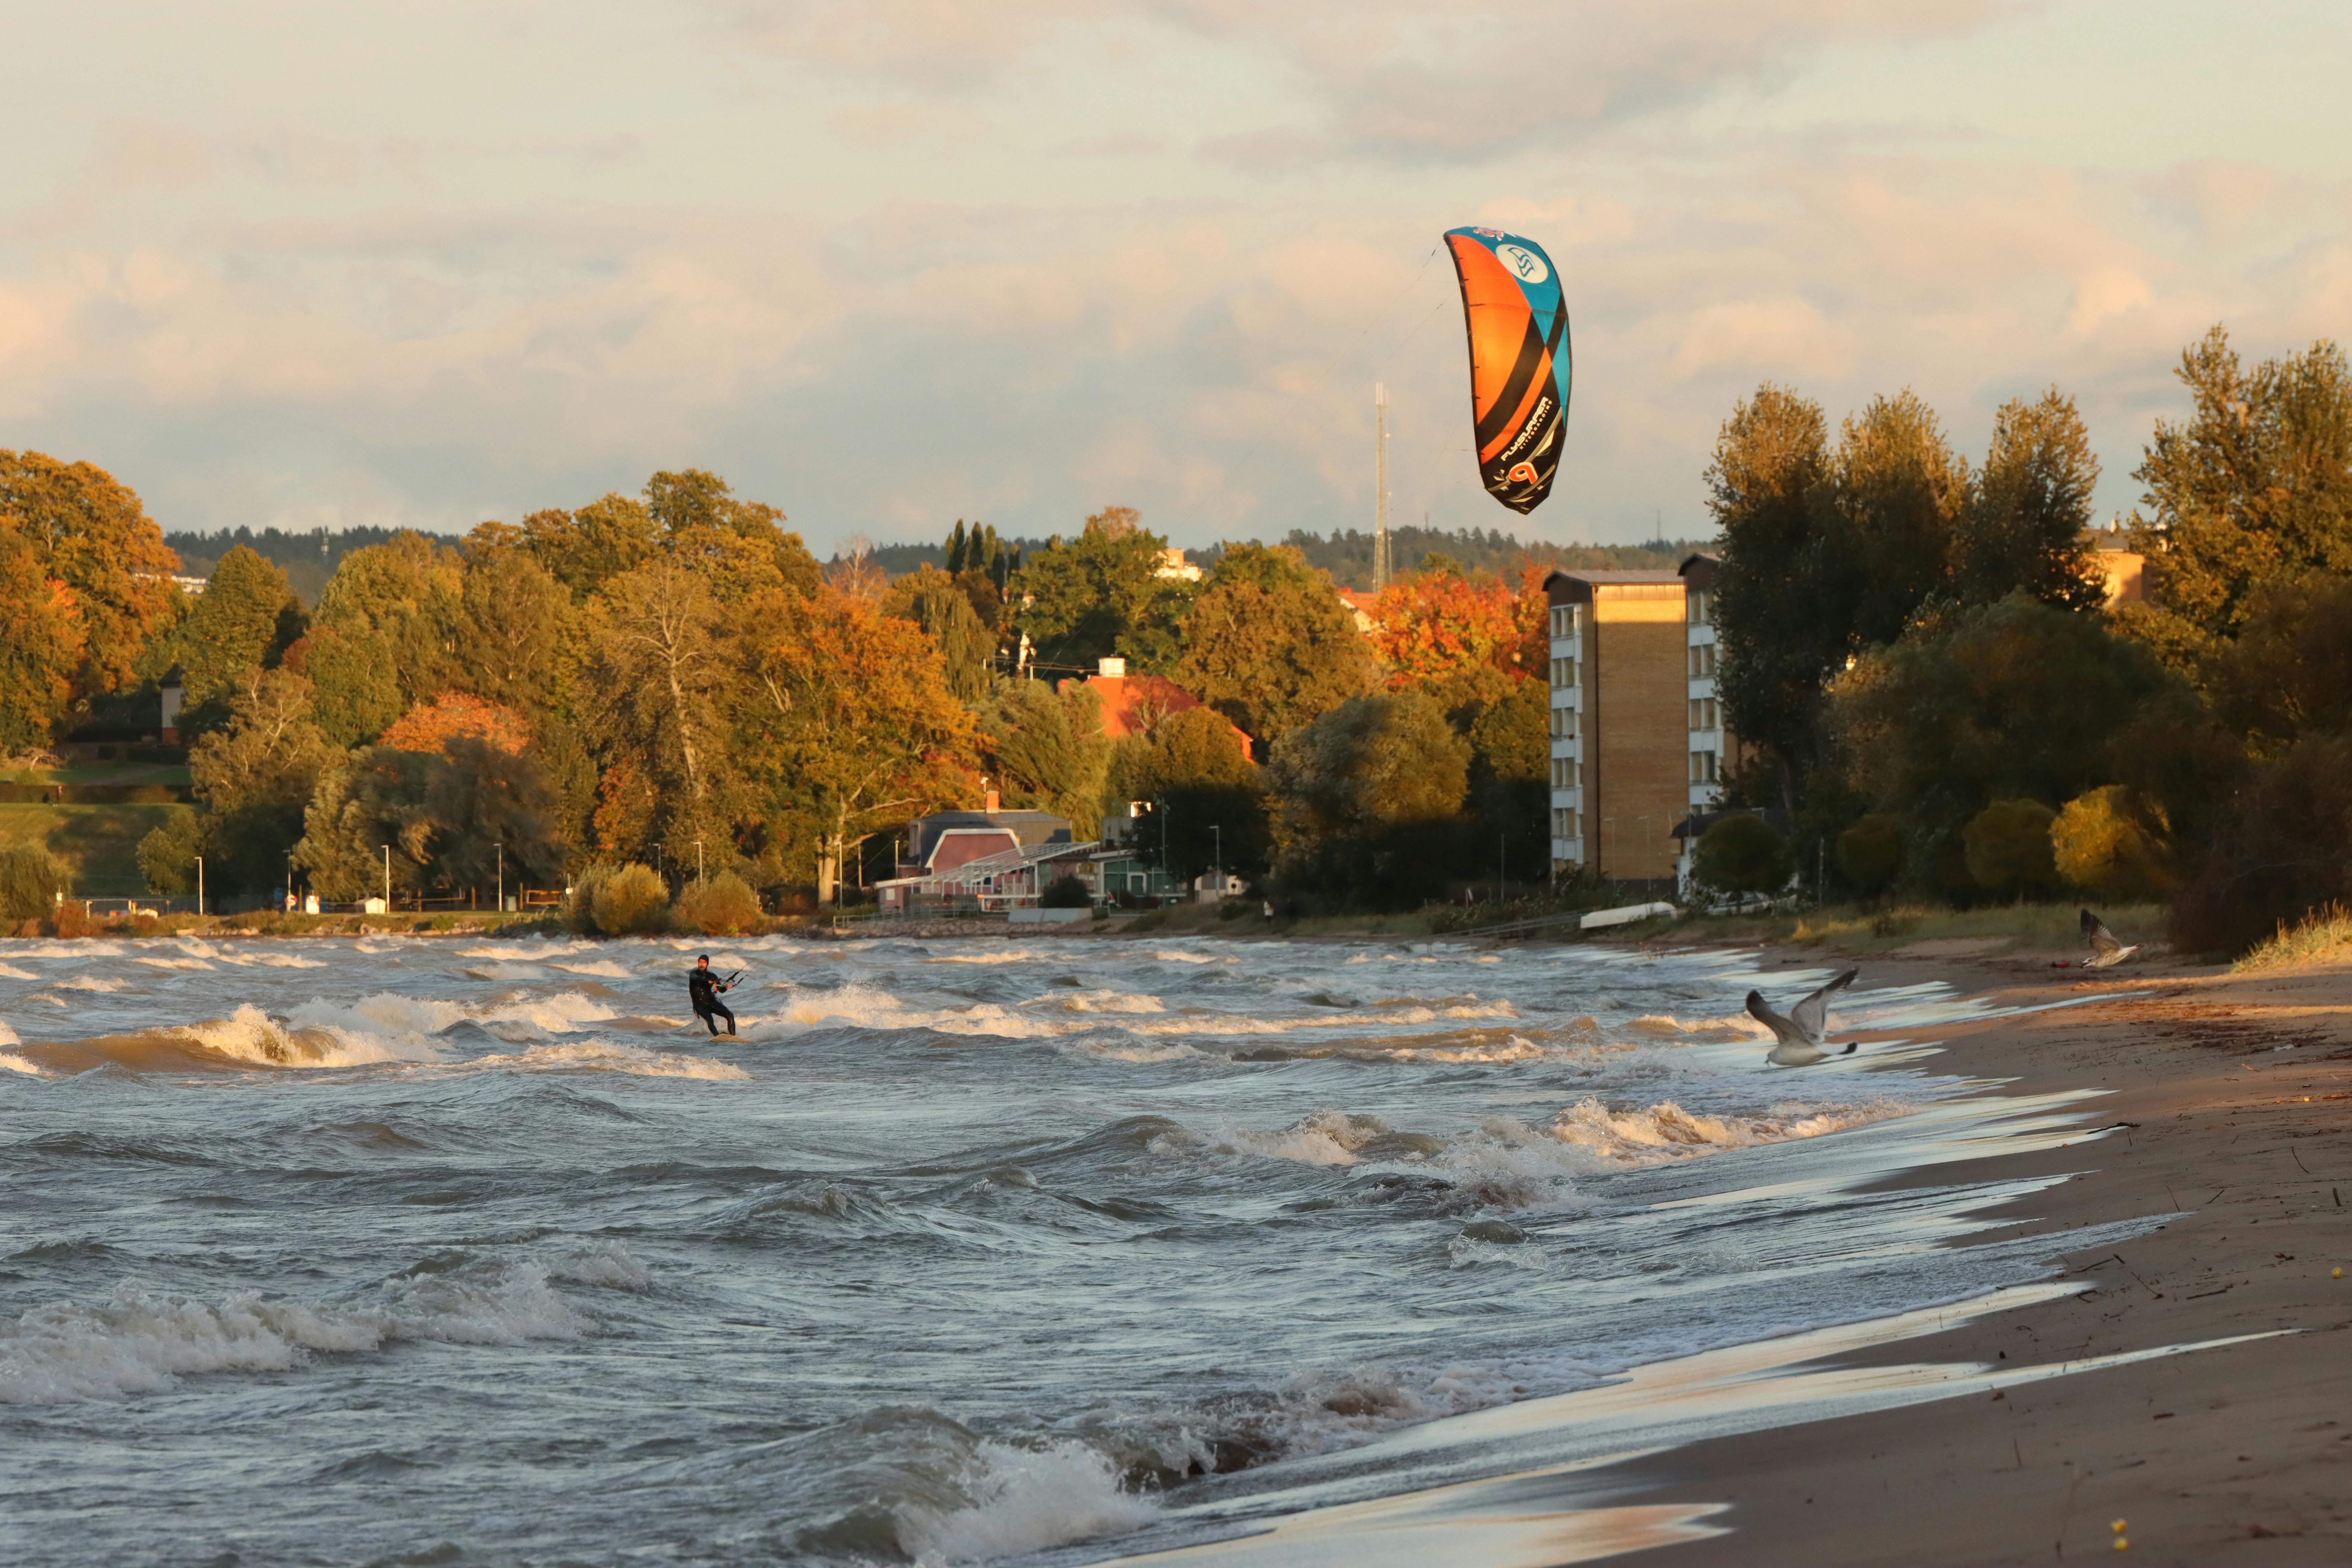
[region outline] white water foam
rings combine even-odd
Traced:
[[[0,1326],[0,1404],[47,1404],[86,1399],[115,1399],[173,1387],[184,1375],[232,1371],[282,1372],[304,1364],[313,1352],[362,1353],[399,1340],[510,1346],[535,1339],[576,1339],[593,1328],[551,1289],[546,1265],[527,1263],[493,1270],[486,1277],[421,1275],[394,1279],[378,1289],[374,1305],[328,1306],[237,1291],[216,1304],[123,1282],[106,1303],[94,1307],[65,1302],[32,1309],[15,1324]]]
[[[631,1045],[593,1041],[584,1043],[536,1046],[518,1055],[493,1054],[467,1064],[472,1068],[530,1071],[568,1070],[614,1071],[635,1076],[684,1078],[717,1081],[748,1081],[752,1077],[747,1070],[730,1064],[674,1052],[658,1052]]]
[[[0,963],[0,978],[5,978],[27,981],[38,979],[37,974],[4,963]]]
[[[1560,1111],[1549,1133],[1562,1143],[1583,1149],[1619,1167],[1650,1165],[1810,1137],[1910,1114],[1917,1108],[1899,1100],[1881,1100],[1857,1104],[1818,1105],[1778,1104],[1760,1116],[1711,1115],[1688,1111],[1671,1100],[1641,1109],[1612,1111],[1597,1100],[1589,1099]]]
[[[593,977],[626,979],[632,977],[632,972],[620,964],[608,960],[597,960],[584,963],[560,963],[553,964],[554,968],[575,974]]]
[[[54,988],[96,994],[113,994],[130,989],[130,983],[124,979],[107,977],[77,976],[54,982]]]
[[[210,971],[215,969],[215,965],[206,959],[192,957],[170,958],[141,956],[133,958],[134,963],[160,969],[182,971]]]
[[[120,944],[102,941],[79,941],[72,942],[43,942],[9,950],[16,956],[35,958],[86,958],[119,956],[123,951]]]
[[[1158,1510],[1141,1498],[1122,1489],[1108,1458],[1083,1443],[1066,1439],[1031,1449],[984,1439],[973,1450],[967,1473],[957,1478],[956,1489],[971,1500],[967,1505],[942,1512],[908,1502],[898,1507],[901,1541],[916,1563],[929,1568],[1035,1552],[1057,1546],[1139,1529],[1155,1520]]]

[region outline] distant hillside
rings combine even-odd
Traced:
[[[943,542],[935,543],[900,543],[877,546],[872,550],[875,561],[887,575],[894,578],[913,572],[925,565],[944,568],[948,545]],[[1003,541],[1006,545],[1020,550],[1024,557],[1033,555],[1048,542],[1044,539],[1013,538]],[[839,562],[837,552],[833,561]]]
[[[1711,548],[1709,542],[1655,540],[1637,545],[1564,545],[1543,542],[1526,542],[1497,530],[1435,530],[1406,526],[1391,531],[1391,558],[1398,573],[1417,568],[1427,554],[1444,554],[1466,569],[1505,573],[1516,570],[1523,559],[1566,568],[1631,570],[1673,570],[1694,551]],[[1300,550],[1309,563],[1329,573],[1342,587],[1370,589],[1372,578],[1373,534],[1351,530],[1324,537],[1294,529],[1283,542]]]
[[[286,572],[289,584],[306,608],[314,608],[326,583],[344,555],[359,548],[387,543],[397,531],[375,527],[359,527],[331,531],[322,528],[305,533],[289,533],[271,527],[257,534],[247,527],[212,534],[194,532],[167,532],[164,542],[180,556],[184,574],[208,578],[220,559],[240,543],[276,563]]]

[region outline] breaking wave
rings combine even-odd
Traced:
[[[642,1290],[651,1279],[619,1243],[608,1242],[551,1262],[535,1260],[432,1272],[421,1268],[384,1282],[362,1300],[334,1303],[307,1301],[242,1290],[214,1302],[125,1281],[100,1305],[60,1302],[36,1308],[0,1330],[0,1404],[50,1404],[86,1399],[119,1399],[174,1387],[184,1376],[224,1372],[285,1372],[305,1364],[317,1353],[360,1354],[401,1341],[510,1346],[535,1340],[575,1339],[595,1331],[595,1324],[552,1288],[552,1278]]]

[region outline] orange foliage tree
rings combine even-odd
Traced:
[[[819,901],[833,900],[845,856],[877,828],[976,796],[978,736],[971,715],[950,691],[941,655],[919,626],[880,613],[876,605],[827,585],[808,596],[781,589],[760,596],[742,616],[744,676],[732,726],[737,760],[780,822],[805,816],[817,826],[816,868]]]
[[[465,693],[446,691],[415,706],[382,734],[377,744],[402,751],[439,753],[447,741],[462,737],[477,740],[509,754],[520,755],[531,741],[528,720],[515,710]]]
[[[1371,612],[1376,626],[1371,637],[1386,667],[1390,687],[1476,690],[1493,684],[1492,673],[1514,679],[1532,678],[1546,669],[1546,612],[1541,587],[1545,568],[1531,563],[1522,568],[1517,584],[1482,573],[1472,575],[1441,565],[1395,580],[1378,596]]]

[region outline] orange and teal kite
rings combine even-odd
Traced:
[[[1475,450],[1483,484],[1501,503],[1524,515],[1546,500],[1554,481],[1563,444],[1571,378],[1569,319],[1558,273],[1541,247],[1531,240],[1490,228],[1466,227],[1446,232],[1463,297],[1471,366]]]

